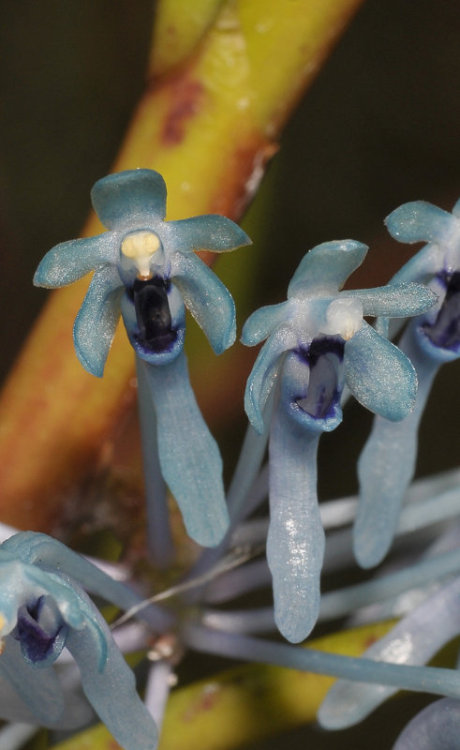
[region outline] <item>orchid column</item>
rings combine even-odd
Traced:
[[[228,251],[250,243],[249,237],[235,224],[223,216],[208,215],[177,221],[166,222],[166,186],[160,174],[151,170],[139,169],[108,176],[95,183],[91,195],[93,206],[108,231],[96,237],[65,242],[51,249],[39,265],[34,281],[38,286],[57,287],[69,284],[94,269],[89,289],[75,322],[74,339],[77,355],[85,368],[94,375],[101,376],[120,314],[137,357],[141,422],[146,470],[150,542],[155,563],[168,564],[168,518],[163,477],[173,493],[182,512],[189,535],[203,546],[217,545],[227,530],[228,516],[224,493],[220,452],[201,415],[189,382],[186,358],[183,350],[185,333],[185,306],[190,311],[204,331],[217,354],[223,352],[235,340],[235,311],[232,296],[210,269],[195,255],[194,250]]]
[[[364,321],[364,315],[398,317],[418,314],[434,303],[435,296],[423,286],[405,283],[377,289],[339,292],[346,279],[363,261],[368,248],[359,242],[347,240],[321,244],[305,255],[289,284],[287,302],[257,310],[244,325],[242,340],[246,345],[254,345],[267,338],[259,354],[247,384],[245,406],[250,422],[260,434],[264,428],[264,420],[271,417],[265,412],[269,397],[274,391],[274,404],[271,419],[269,445],[269,472],[270,524],[267,545],[267,560],[272,573],[276,623],[282,634],[292,642],[299,642],[309,634],[317,619],[320,595],[320,574],[323,560],[324,536],[318,509],[316,485],[316,454],[320,435],[336,428],[343,418],[339,400],[345,383],[364,406],[390,420],[401,420],[413,408],[416,392],[415,370],[405,355]]]

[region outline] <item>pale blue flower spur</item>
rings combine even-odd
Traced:
[[[250,316],[243,329],[242,342],[252,346],[266,338],[247,383],[244,409],[257,432],[262,433],[265,421],[270,419],[269,456],[270,523],[267,542],[267,558],[272,575],[276,623],[282,634],[293,643],[303,640],[313,628],[318,616],[320,593],[319,583],[324,551],[324,534],[319,515],[316,490],[316,457],[319,436],[336,428],[342,419],[340,400],[345,383],[364,406],[390,420],[401,420],[414,405],[416,390],[416,377],[412,365],[404,354],[365,322],[364,316],[386,315],[396,317],[418,314],[434,303],[433,293],[418,284],[404,284],[367,290],[339,291],[349,275],[363,262],[367,247],[353,239],[320,244],[305,255],[289,284],[287,302],[263,308]]]
[[[442,647],[459,633],[460,591],[460,579],[457,577],[427,598],[394,626],[385,636],[374,643],[366,650],[363,656],[378,662],[388,662],[403,665],[421,665],[427,663]],[[365,718],[382,703],[397,692],[397,688],[382,684],[376,685],[367,684],[365,677],[360,683],[353,683],[347,680],[339,680],[330,689],[318,712],[318,720],[324,728],[341,729],[354,725]]]
[[[248,236],[230,219],[217,215],[205,215],[177,221],[166,221],[166,187],[162,176],[153,170],[139,169],[108,176],[98,181],[91,191],[93,207],[108,231],[96,237],[69,241],[53,247],[42,260],[35,274],[34,284],[51,288],[66,285],[94,270],[87,294],[75,321],[74,339],[77,356],[88,371],[98,376],[102,375],[120,313],[138,360],[142,386],[139,390],[140,410],[148,412],[148,418],[141,419],[144,445],[152,449],[159,445],[159,466],[182,511],[188,532],[199,543],[207,547],[218,544],[228,528],[228,514],[225,501],[220,453],[201,416],[189,383],[187,363],[183,351],[185,331],[185,306],[203,329],[217,355],[228,348],[235,340],[235,310],[232,297],[224,285],[193,251],[202,249],[225,252],[250,243]],[[167,533],[161,520],[166,513],[151,511],[155,527],[151,532],[153,548],[160,546]],[[165,504],[165,493],[159,480],[155,487],[147,486],[148,503]]]
[[[457,359],[460,355],[460,200],[454,207],[452,214],[428,203],[418,201],[402,205],[387,217],[386,224],[391,235],[402,242],[412,243],[422,241],[428,242],[391,280],[390,285],[409,281],[426,283],[437,296],[439,302],[427,312],[412,321],[402,335],[399,346],[410,358],[416,370],[419,385],[415,407],[411,414],[396,426],[377,416],[374,422],[372,431],[359,460],[360,500],[354,531],[355,556],[361,566],[367,568],[376,565],[384,558],[392,543],[403,498],[415,471],[418,426],[434,379],[441,364]],[[384,330],[388,326],[384,320],[379,322]]]
[[[412,719],[399,736],[392,750],[460,750],[460,701],[448,698],[444,698],[429,705]]]
[[[82,687],[88,701],[116,739],[125,750],[136,750],[140,747],[153,750],[157,744],[157,732],[154,721],[136,692],[134,676],[114,642],[106,623],[85,592],[85,587],[119,605],[128,606],[139,599],[121,584],[116,582],[60,543],[44,534],[19,533],[0,545],[0,636],[2,644],[0,659],[0,683],[3,697],[1,715],[8,719],[11,700],[11,718],[18,717],[18,703],[26,709],[23,720],[32,720],[46,727],[72,726],[72,707],[65,704],[66,695],[54,666],[64,647],[70,651],[80,671]],[[9,695],[3,686],[12,687]]]

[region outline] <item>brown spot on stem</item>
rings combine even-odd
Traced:
[[[380,639],[375,636],[370,636],[365,640],[364,644],[365,652],[368,649],[375,643]]]
[[[202,712],[211,710],[216,704],[219,699],[219,695],[221,689],[219,685],[215,683],[207,683],[202,689],[198,698],[191,703],[184,713],[183,718],[185,722],[189,722],[195,719]]]
[[[204,86],[200,81],[181,76],[170,77],[163,85],[168,88],[170,103],[165,116],[163,126],[161,133],[161,141],[164,146],[170,147],[180,144],[184,138],[186,129],[187,122],[196,115],[197,115],[201,108],[204,100]]]

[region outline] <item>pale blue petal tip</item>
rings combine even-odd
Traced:
[[[83,263],[81,270],[78,267],[78,240],[73,240],[68,242],[62,243],[54,247],[44,256],[36,270],[33,280],[34,286],[49,288],[56,288],[72,282],[89,272]],[[72,261],[72,269],[69,268],[69,261]]]
[[[302,289],[313,288],[319,285],[323,287],[329,287],[331,291],[337,291],[345,282],[352,272],[361,265],[368,250],[367,246],[354,240],[343,240],[326,242],[316,246],[306,253],[294,274],[288,288],[288,299]]]
[[[71,283],[82,277],[92,270],[106,263],[116,263],[118,249],[116,237],[110,232],[95,237],[72,240],[56,245],[44,256],[35,273],[34,280],[34,285],[49,288],[61,287]]]
[[[428,286],[411,282],[392,282],[386,286],[372,289],[343,291],[343,297],[354,297],[360,299],[363,305],[363,316],[411,317],[423,313],[436,304],[438,297]]]
[[[243,327],[241,338],[242,343],[247,346],[252,346],[256,345],[265,339],[274,329],[278,325],[284,320],[289,304],[288,302],[283,302],[276,305],[267,306],[260,308],[250,315]]]
[[[415,403],[417,380],[415,370],[407,357],[393,344],[381,336],[368,325],[364,323],[362,328],[345,344],[345,354],[344,358],[345,376],[347,384],[358,401],[371,411],[393,421],[401,421],[411,410]]]
[[[303,642],[311,632],[315,626],[318,618],[320,603],[319,579],[315,586],[307,585],[301,595],[296,588],[291,589],[282,575],[282,570],[279,570],[278,581],[273,577],[275,622],[280,633],[289,642],[295,644]],[[291,571],[284,571],[289,575]]]
[[[109,229],[121,227],[136,226],[140,220],[163,220],[166,212],[166,185],[161,175],[153,170],[143,169],[136,169],[113,174],[103,178],[96,182],[91,191],[91,198],[94,209],[104,225]]]
[[[251,239],[238,225],[226,217],[214,214],[190,217],[189,219],[168,222],[168,229],[175,246],[182,251],[205,250],[216,252],[227,252],[243,246],[252,244]]]
[[[432,703],[417,714],[407,725],[397,739],[392,750],[460,750],[460,700],[445,698]]]
[[[442,239],[452,220],[451,214],[425,201],[416,201],[404,204],[392,212],[385,220],[389,233],[396,239],[402,242],[413,243],[422,241],[431,242],[436,242]]]
[[[363,678],[357,683],[340,678],[330,689],[320,707],[317,714],[317,720],[322,727],[329,730],[337,730],[349,728],[360,722],[367,716],[383,701],[396,690],[383,685],[365,684],[365,677],[366,671],[371,678],[373,672],[373,666],[371,661],[363,666],[364,672]],[[369,659],[374,658],[369,654]],[[368,656],[367,651],[364,656]]]

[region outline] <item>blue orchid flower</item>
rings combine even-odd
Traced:
[[[34,277],[35,285],[53,288],[69,284],[94,269],[94,274],[74,326],[74,339],[77,356],[89,372],[101,377],[120,314],[139,362],[138,367],[143,385],[141,395],[148,418],[142,419],[143,441],[151,451],[158,444],[161,473],[180,506],[188,532],[200,544],[212,546],[220,542],[229,524],[224,494],[220,453],[202,418],[189,383],[187,363],[183,350],[185,331],[185,306],[203,329],[217,355],[229,347],[235,340],[235,310],[232,297],[226,288],[194,251],[200,249],[225,252],[250,243],[248,236],[228,218],[216,215],[199,216],[177,221],[166,221],[166,186],[160,174],[144,168],[107,176],[95,183],[91,193],[94,209],[108,231],[98,236],[61,243],[50,250],[41,262]],[[148,496],[163,494],[160,486],[147,488]]]
[[[416,371],[419,385],[414,411],[396,426],[378,417],[374,421],[373,428],[359,461],[360,499],[354,530],[354,546],[356,558],[361,566],[367,568],[378,564],[386,554],[392,542],[398,521],[401,503],[415,471],[418,426],[435,376],[441,364],[457,359],[460,355],[460,200],[454,207],[452,214],[426,202],[418,201],[402,205],[387,217],[386,222],[390,235],[403,242],[413,243],[421,241],[429,242],[393,277],[390,286],[410,281],[426,283],[438,297],[438,303],[428,311],[413,320],[403,334],[398,346],[410,357]],[[387,330],[386,321],[381,321],[382,330]]]
[[[350,240],[324,243],[314,248],[304,256],[289,285],[287,302],[262,308],[250,316],[243,329],[242,342],[251,346],[267,339],[259,354],[246,386],[245,407],[252,426],[260,433],[269,426],[269,473],[270,523],[267,544],[267,559],[272,573],[276,623],[283,635],[292,642],[299,642],[307,636],[317,620],[320,595],[319,582],[324,550],[324,534],[318,509],[316,455],[320,435],[336,428],[342,420],[340,400],[345,383],[360,403],[389,420],[400,420],[410,411],[416,399],[416,373],[406,356],[364,321],[364,317],[382,315],[397,317],[419,314],[433,304],[435,296],[421,285],[404,283],[378,289],[339,291],[350,274],[362,263],[367,251],[366,245]]]
[[[140,600],[130,590],[103,573],[90,563],[58,542],[43,534],[17,533],[0,546],[0,690],[2,697],[1,715],[6,718],[30,720],[43,726],[61,728],[75,725],[83,715],[81,705],[66,706],[63,689],[54,666],[64,647],[69,650],[79,668],[83,690],[89,702],[124,750],[156,749],[157,735],[155,723],[136,692],[134,676],[114,642],[106,623],[84,589],[125,608]]]

